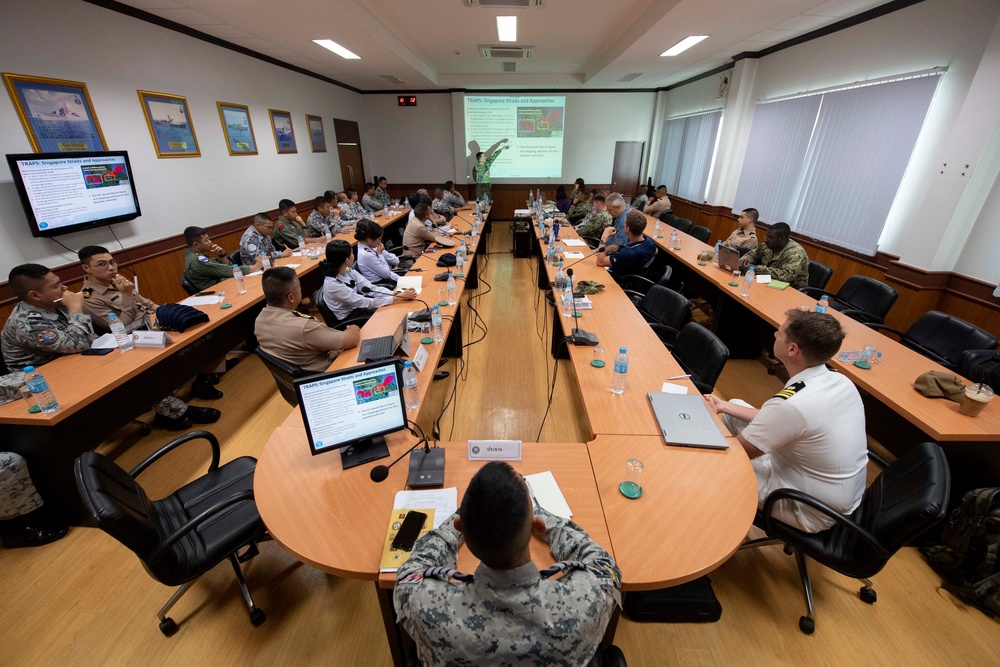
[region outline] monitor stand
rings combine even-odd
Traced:
[[[340,449],[342,468],[346,470],[382,458],[388,458],[390,454],[384,437],[379,436],[372,438],[368,438],[356,441],[348,447]]]

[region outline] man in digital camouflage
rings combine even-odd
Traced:
[[[418,540],[408,561],[399,569],[393,601],[400,621],[415,641],[422,664],[443,666],[480,664],[577,666],[586,664],[596,651],[619,600],[621,574],[610,555],[573,522],[551,514],[533,502],[523,477],[505,462],[489,462],[470,481],[459,511]],[[541,572],[531,560],[530,543],[533,534],[547,541],[558,563]],[[473,576],[454,571],[458,550],[464,538],[472,554],[482,561]]]
[[[68,533],[68,527],[49,516],[44,504],[31,479],[25,459],[17,453],[0,451],[0,541],[7,549],[44,545],[59,539]]]
[[[271,259],[290,256],[292,251],[288,248],[283,251],[276,250],[272,239],[274,234],[275,224],[266,213],[257,213],[252,224],[241,237],[240,248],[241,265],[252,265],[261,255],[266,255]]]
[[[779,222],[773,224],[767,231],[764,243],[742,257],[740,262],[743,267],[753,266],[756,275],[770,275],[773,280],[787,282],[793,287],[801,287],[808,284],[808,271],[809,261],[805,248],[790,238],[790,227],[785,223]]]

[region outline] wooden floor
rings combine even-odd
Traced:
[[[244,567],[256,601],[269,617],[259,629],[249,625],[230,567],[224,563],[201,579],[171,613],[181,628],[172,639],[160,635],[154,615],[171,591],[152,580],[128,550],[95,529],[73,528],[65,539],[38,549],[0,550],[0,626],[3,630],[3,665],[165,664],[170,665],[388,665],[389,658],[372,583],[338,579],[300,564],[273,543],[263,544],[260,556]],[[817,633],[805,637],[796,627],[804,608],[794,561],[777,546],[738,553],[710,576],[724,612],[715,624],[637,624],[622,618],[615,639],[632,665],[1000,665],[1000,625],[941,590],[937,578],[914,549],[903,549],[874,580],[880,599],[871,607],[858,600],[856,582],[815,565],[811,568],[817,607]],[[547,314],[529,280],[534,263],[511,256],[509,229],[499,224],[492,235],[486,277],[493,290],[472,302],[482,315],[482,327],[473,327],[472,311],[463,311],[466,343],[486,335],[486,339],[468,348],[456,396],[439,423],[443,438],[537,438],[554,366],[548,355]],[[259,453],[271,432],[289,412],[259,360],[249,356],[223,378],[222,420],[211,428],[223,442],[223,460]],[[551,410],[539,439],[584,440],[589,433],[565,361],[559,369]],[[189,446],[158,463],[140,478],[154,498],[199,475],[208,463],[207,449]],[[782,385],[756,361],[730,361],[715,393],[760,404]],[[131,427],[100,447],[127,469],[172,437],[162,430],[143,438]],[[452,394],[459,368],[449,361],[452,377],[436,383],[426,397],[420,424],[429,434],[438,412]]]

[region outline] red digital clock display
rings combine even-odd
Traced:
[[[398,96],[398,105],[402,107],[403,106],[417,106],[417,100],[416,96]]]

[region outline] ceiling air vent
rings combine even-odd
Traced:
[[[627,82],[631,82],[643,74],[641,73],[631,73],[623,76],[616,81],[622,83]]]
[[[512,8],[522,8],[539,7],[543,5],[543,0],[463,0],[465,5],[470,7],[474,7],[478,6],[482,7],[503,8],[509,7]]]
[[[516,72],[516,63],[511,61],[505,61],[502,63],[504,72]]]
[[[405,84],[405,82],[397,77],[392,75],[381,75],[380,79],[381,78],[386,81],[393,84]]]
[[[511,59],[527,59],[533,57],[534,46],[517,47],[515,46],[499,46],[479,45],[482,58]]]

